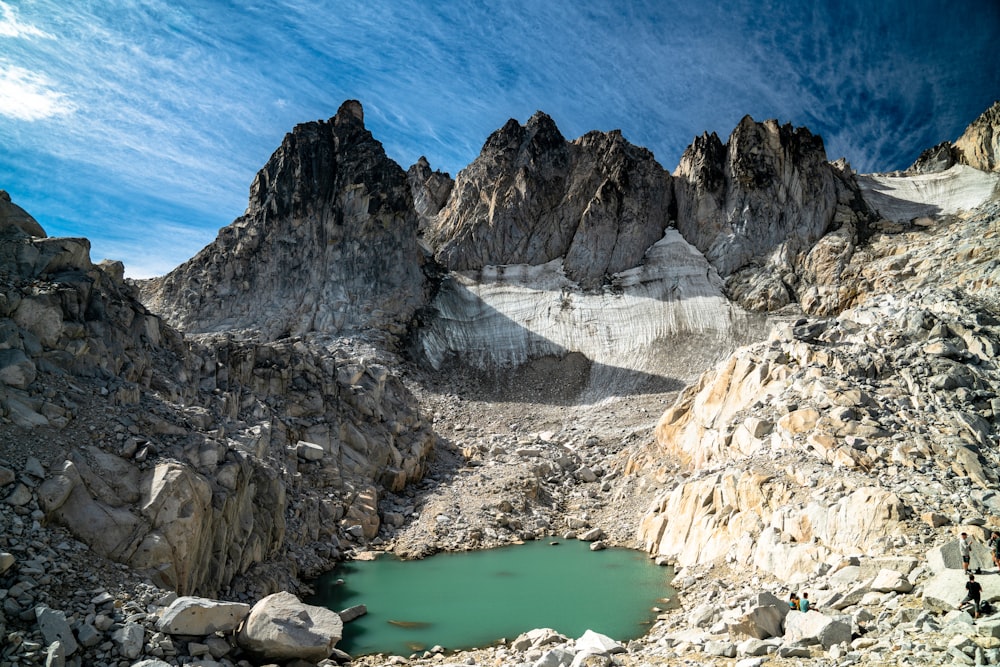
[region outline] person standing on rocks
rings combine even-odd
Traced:
[[[969,580],[965,584],[967,592],[966,597],[964,598],[961,607],[970,602],[973,606],[974,618],[978,620],[979,616],[982,587],[979,582],[975,581],[975,577],[972,573],[968,575]]]
[[[993,530],[988,545],[990,548],[994,564],[994,565],[1000,573],[1000,532]]]
[[[960,533],[959,548],[962,561],[962,568],[964,572],[968,572],[971,556],[971,540],[966,532]]]

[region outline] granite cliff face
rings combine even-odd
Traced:
[[[953,142],[946,141],[924,151],[906,172],[914,174],[934,173],[944,171],[956,164],[966,165],[984,172],[1000,172],[1000,116],[1000,101],[997,101],[966,128],[965,132]]]
[[[822,140],[804,128],[793,128],[770,120],[760,124],[748,116],[743,118],[724,145],[715,134],[699,136],[683,155],[674,175],[677,204],[677,227],[681,234],[702,252],[727,282],[727,290],[736,301],[750,310],[773,310],[796,301],[812,312],[834,312],[841,307],[835,296],[816,292],[806,295],[807,288],[835,283],[840,266],[848,260],[869,213],[847,167],[828,163]]]
[[[364,127],[362,105],[352,100],[344,103],[334,118],[296,126],[254,180],[246,213],[220,232],[218,238],[192,259],[163,278],[151,281],[143,288],[145,301],[175,326],[189,333],[244,330],[265,340],[315,331],[339,334],[367,329],[401,335],[411,315],[425,301],[426,287],[421,270],[425,259],[415,237],[418,223],[406,174],[384,154],[382,147]]]
[[[669,178],[647,150],[629,144],[618,132],[591,132],[574,141],[566,141],[550,117],[538,111],[524,126],[512,120],[488,138],[479,157],[458,174],[449,201],[440,211],[426,234],[438,260],[449,269],[457,271],[512,264],[541,265],[560,258],[567,277],[587,289],[607,283],[609,275],[640,265],[644,252],[661,238],[669,220],[672,197]]]

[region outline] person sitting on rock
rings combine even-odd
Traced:
[[[799,610],[803,612],[808,612],[810,608],[810,601],[808,598],[808,593],[804,591],[801,595],[801,598],[798,603]]]
[[[976,581],[974,574],[968,574],[969,579],[965,585],[967,593],[961,604],[962,608],[968,603],[972,604],[974,616],[975,620],[979,618],[982,587],[980,583]]]
[[[790,610],[800,610],[799,602],[800,603],[798,595],[796,592],[791,592],[789,600],[789,606]]]

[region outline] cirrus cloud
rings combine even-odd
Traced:
[[[33,38],[31,37],[52,38],[51,35],[31,24],[21,23],[14,8],[4,2],[0,1],[0,37]]]
[[[75,106],[64,94],[53,89],[52,84],[45,76],[17,66],[0,64],[0,115],[18,120],[35,121],[51,117],[70,114],[75,110]]]

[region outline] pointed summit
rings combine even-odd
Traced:
[[[417,240],[417,217],[405,172],[386,156],[382,146],[364,127],[361,103],[349,99],[329,122],[319,121],[297,125],[253,180],[247,213],[219,232],[219,237],[199,254],[147,288],[149,305],[179,327],[191,333],[248,330],[265,339],[311,332],[344,333],[366,329],[399,334],[424,298],[423,255]]]
[[[335,125],[358,124],[364,128],[364,113],[362,105],[358,100],[346,100],[339,108],[333,120]]]
[[[458,175],[450,197],[426,233],[439,261],[452,270],[475,270],[491,265],[519,264],[540,265],[562,258],[566,275],[588,288],[600,286],[608,275],[640,264],[645,249],[661,238],[668,221],[671,198],[670,177],[647,150],[632,146],[617,133],[594,132],[568,143],[549,116],[539,110],[523,126],[511,119],[488,139],[479,157]]]

